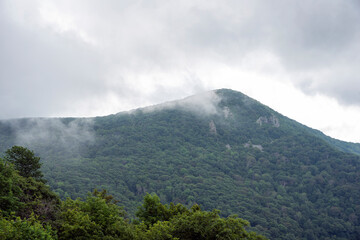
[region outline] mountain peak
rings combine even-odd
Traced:
[[[360,194],[359,181],[360,163],[359,156],[343,152],[354,146],[332,140],[319,132],[309,128],[280,114],[255,100],[239,92],[228,89],[218,89],[179,100],[141,109],[126,113],[94,118],[87,122],[82,119],[48,119],[41,121],[23,119],[21,125],[11,121],[5,123],[0,121],[0,146],[2,150],[23,143],[41,156],[43,162],[42,169],[50,186],[63,197],[86,197],[86,193],[95,188],[105,188],[124,205],[130,214],[134,214],[135,208],[146,192],[154,192],[165,202],[181,203],[190,206],[197,203],[207,210],[220,209],[224,215],[237,214],[251,222],[252,229],[273,239],[320,239],[325,238],[354,239],[358,236],[360,209]]]

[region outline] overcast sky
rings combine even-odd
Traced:
[[[211,1],[181,0],[175,1],[137,0],[83,0],[40,1],[32,0],[0,0],[0,119],[26,117],[91,116],[105,115],[186,97],[190,95],[218,88],[230,88],[242,92],[281,113],[313,128],[318,129],[333,137],[348,141],[360,142],[360,0],[305,0],[299,1],[277,0],[227,0]]]

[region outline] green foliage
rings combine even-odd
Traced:
[[[10,165],[5,162],[0,158],[0,210],[2,214],[7,216],[11,214],[12,212],[17,211],[22,204],[19,199],[21,191],[20,187],[18,186],[19,178],[18,174],[15,171],[12,165]]]
[[[145,196],[143,205],[139,207],[137,214],[140,220],[131,222],[125,219],[126,213],[122,208],[116,205],[117,201],[105,190],[99,191],[95,189],[92,194],[89,193],[85,201],[79,199],[73,200],[69,198],[61,202],[55,194],[49,190],[42,181],[38,181],[31,177],[26,178],[20,175],[14,170],[13,165],[0,159],[0,180],[1,192],[0,204],[1,208],[0,215],[0,239],[8,240],[37,239],[43,240],[62,239],[109,239],[125,239],[143,240],[148,239],[230,239],[263,239],[262,237],[245,231],[244,227],[248,225],[246,221],[233,217],[224,219],[219,216],[218,211],[208,212],[201,211],[199,205],[194,205],[190,210],[180,204],[163,205],[156,194]]]
[[[5,160],[13,164],[16,170],[19,171],[19,174],[24,177],[31,177],[37,180],[41,180],[43,176],[43,175],[40,170],[41,165],[40,160],[40,158],[35,156],[34,152],[26,148],[19,146],[14,146],[6,151]]]
[[[181,214],[187,211],[187,210],[183,205],[179,204],[176,205],[170,202],[170,206],[161,204],[160,199],[156,194],[151,195],[147,194],[144,198],[144,202],[142,206],[139,207],[137,213],[136,211],[136,216],[148,227],[154,224],[159,221],[167,221],[171,218],[179,214]]]
[[[85,198],[87,193],[95,188],[108,189],[125,209],[131,217],[135,216],[138,206],[147,192],[155,193],[166,203],[180,204],[187,208],[197,204],[205,210],[221,209],[221,217],[237,214],[251,223],[249,230],[258,232],[272,239],[356,239],[360,234],[360,161],[358,156],[342,152],[336,149],[347,149],[348,144],[331,141],[308,128],[283,116],[240,93],[229,90],[218,90],[219,103],[213,106],[217,113],[202,114],[198,111],[190,110],[177,103],[172,107],[147,109],[90,119],[93,123],[90,133],[94,134],[94,142],[77,141],[77,135],[65,146],[59,141],[39,141],[30,144],[36,152],[40,152],[43,162],[42,169],[52,189],[63,198]],[[148,200],[148,206],[143,207],[138,216],[143,222],[135,227],[139,229],[167,229],[160,238],[166,239],[174,227],[169,224],[171,204],[163,206],[153,195]],[[23,119],[15,121],[0,121],[0,150],[13,145],[17,135],[11,126],[18,125],[21,130],[28,131],[32,129],[33,121]],[[71,129],[80,119],[48,119],[48,121],[60,121],[63,126]],[[216,127],[216,133],[210,130],[210,122]],[[62,131],[53,131],[57,137]],[[145,230],[137,231],[142,237]],[[18,194],[8,195],[19,198]]]
[[[22,206],[17,213],[18,216],[25,218],[29,217],[33,213],[41,216],[42,220],[47,221],[52,221],[54,220],[59,209],[60,204],[60,200],[58,196],[50,190],[51,189],[42,182],[44,181],[37,181],[31,177],[29,178],[20,178],[18,184],[22,191],[19,196]]]
[[[161,204],[159,198],[155,195],[148,195],[145,196],[143,205],[139,209],[137,215],[140,219],[148,228],[145,234],[145,239],[178,239],[189,240],[196,239],[200,240],[221,239],[265,239],[265,238],[253,232],[247,232],[244,228],[250,224],[248,222],[235,216],[231,216],[227,218],[221,218],[219,215],[220,211],[214,209],[212,212],[202,211],[198,205],[193,205],[190,210],[180,204],[169,206]]]
[[[195,205],[190,211],[177,217],[171,219],[170,224],[174,226],[171,232],[177,238],[186,240],[197,239],[202,240],[219,239],[266,239],[259,235],[258,235],[253,232],[249,233],[245,230],[245,226],[249,226],[248,222],[234,216],[223,218],[219,217],[219,211],[214,210],[211,212],[203,212]]]
[[[115,200],[113,196],[108,194],[107,195],[107,191],[108,190],[104,189],[101,191],[100,192],[96,189],[95,188],[92,194],[92,195],[101,199],[104,199],[107,204],[112,204],[110,203],[114,204],[118,203],[118,200]]]
[[[144,240],[146,239],[151,240],[179,240],[179,238],[173,236],[172,234],[174,227],[169,221],[158,221],[151,226],[150,229],[146,231],[147,230],[140,231],[140,235],[139,239]]]
[[[60,201],[59,197],[50,190],[48,186],[45,185],[43,181],[39,181],[31,177],[23,177],[14,169],[14,165],[9,161],[4,161],[0,158],[0,221],[0,239],[57,239],[56,235],[50,226],[55,219],[59,208]]]
[[[0,217],[0,239],[5,240],[25,240],[23,239],[30,240],[53,240],[57,239],[56,232],[52,229],[50,225],[43,225],[33,214],[30,218],[26,219],[21,219],[19,216],[13,219]]]
[[[45,219],[41,220],[49,221],[54,219],[60,202],[59,197],[50,190],[44,183],[31,178],[26,178],[19,175],[17,171],[14,170],[13,165],[0,159],[0,210],[4,216],[8,216],[14,213],[18,216],[25,218],[30,217],[32,213],[40,215]]]
[[[60,216],[57,223],[59,226],[59,239],[132,239],[132,233],[128,231],[129,227],[127,222],[123,219],[124,213],[121,208],[107,200],[106,196],[100,196],[97,194],[94,195],[89,195],[84,202],[79,199],[75,200],[68,198],[62,203]]]

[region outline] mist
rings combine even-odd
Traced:
[[[221,101],[221,96],[217,95],[215,91],[208,91],[176,101],[167,102],[162,104],[152,106],[141,109],[142,112],[146,113],[156,111],[160,111],[168,109],[178,109],[196,114],[196,115],[205,116],[223,114],[223,110],[220,109],[218,105]],[[129,111],[132,112],[134,111]]]
[[[17,145],[23,146],[35,151],[39,156],[46,156],[49,152],[56,151],[62,151],[69,156],[75,157],[79,155],[81,148],[85,145],[91,144],[95,142],[95,134],[93,128],[93,119],[89,118],[78,119],[60,118],[31,118],[29,119],[17,119],[9,121],[12,132],[13,132],[14,144]]]

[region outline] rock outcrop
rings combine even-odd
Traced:
[[[280,127],[280,123],[278,118],[276,116],[272,115],[270,117],[262,116],[257,119],[256,123],[258,123],[261,127],[264,124],[271,124],[275,127]]]

